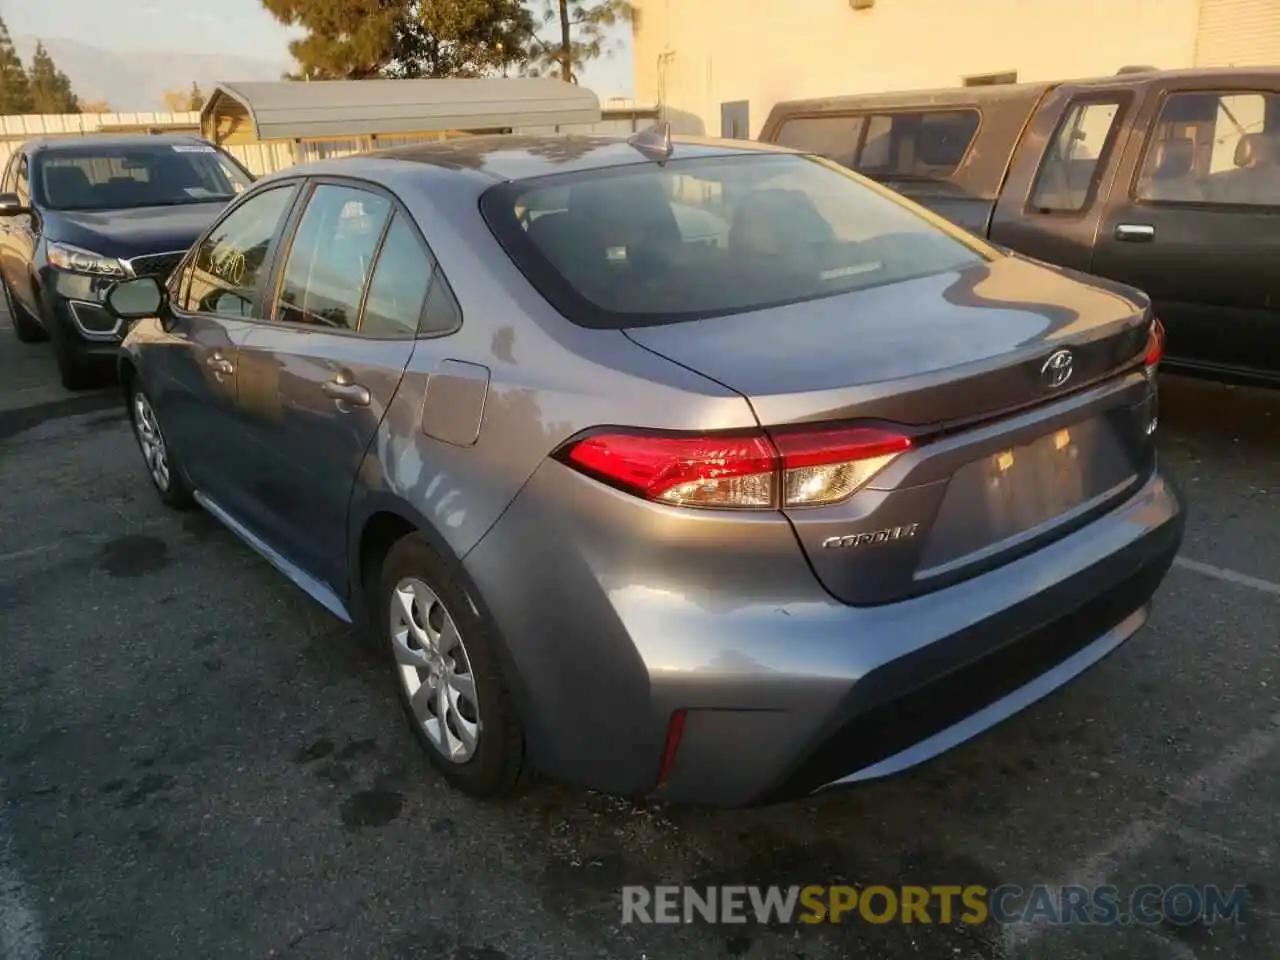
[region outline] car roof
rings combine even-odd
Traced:
[[[631,145],[626,137],[576,134],[542,135],[495,134],[460,137],[391,148],[366,154],[337,159],[314,165],[314,170],[359,177],[361,165],[379,161],[425,164],[444,169],[477,173],[492,181],[520,180],[554,174],[607,168],[653,162],[653,158]],[[766,153],[797,153],[783,146],[745,141],[683,136],[672,137],[673,151],[670,160]]]
[[[145,134],[86,134],[88,135],[60,138],[36,139],[27,142],[26,149],[30,152],[49,152],[74,151],[99,147],[124,147],[158,145],[210,145],[208,141],[196,135],[168,134],[153,135]]]

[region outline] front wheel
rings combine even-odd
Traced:
[[[149,398],[139,383],[135,381],[130,390],[130,410],[133,429],[151,481],[162,501],[175,509],[186,509],[194,503],[191,493],[166,441]]]
[[[3,295],[5,306],[17,339],[21,342],[28,343],[40,342],[47,339],[47,334],[43,326],[39,323],[16,301],[7,282],[0,281],[0,291]]]
[[[475,798],[497,798],[517,791],[525,766],[523,734],[492,643],[462,589],[449,575],[437,554],[419,535],[409,535],[392,546],[382,566],[377,601],[381,611],[380,628],[400,700],[417,739],[434,766],[453,787]]]

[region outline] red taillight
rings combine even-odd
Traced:
[[[1160,320],[1155,317],[1150,330],[1144,360],[1144,365],[1149,373],[1153,373],[1163,356],[1165,344],[1165,330]]]
[[[604,482],[650,500],[684,506],[761,509],[834,503],[849,497],[902,452],[911,449],[912,439],[904,433],[877,427],[858,426],[781,432],[772,437],[763,433],[707,435],[661,435],[615,431],[592,434],[562,451],[561,459]]]
[[[660,436],[617,432],[593,435],[573,445],[567,452],[567,460],[588,473],[646,499],[700,506],[771,506],[776,454],[764,435],[710,436]]]

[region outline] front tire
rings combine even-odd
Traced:
[[[28,343],[40,342],[49,338],[45,328],[23,308],[14,297],[7,282],[0,281],[0,290],[3,294],[6,309],[15,333],[16,338],[21,342]]]
[[[402,706],[419,742],[434,767],[459,791],[480,799],[500,798],[517,792],[526,768],[523,732],[491,639],[465,594],[435,552],[419,535],[408,535],[391,547],[382,566],[376,598],[379,629]]]
[[[66,332],[57,328],[55,324],[50,334],[61,384],[66,390],[81,391],[94,385],[87,360]]]
[[[149,398],[142,386],[135,379],[130,389],[130,415],[135,437],[138,443],[149,476],[161,500],[170,507],[181,510],[190,508],[194,502],[191,492],[161,430]]]

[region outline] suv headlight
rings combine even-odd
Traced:
[[[51,242],[47,243],[47,257],[50,264],[59,269],[84,274],[108,277],[127,277],[131,274],[120,260],[66,244]]]

